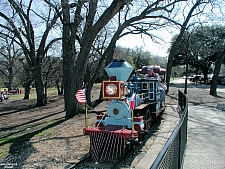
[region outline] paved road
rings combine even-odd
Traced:
[[[189,103],[188,129],[188,137],[187,146],[184,159],[183,169],[225,169],[225,111],[219,110],[215,108],[204,106],[194,106]],[[202,88],[210,90],[210,85],[204,84],[199,84],[194,86],[195,87]],[[172,83],[177,84],[184,84],[185,79],[177,79],[172,81]],[[221,92],[225,92],[225,85],[217,85],[217,91]],[[193,87],[193,83],[188,80],[188,85]],[[225,100],[224,103],[225,105]]]
[[[189,105],[188,135],[188,139],[186,151],[184,161],[183,169],[225,169],[225,112],[217,109],[204,106],[193,106]]]
[[[205,90],[205,88],[209,90],[210,90],[210,85],[208,84],[199,84],[195,85],[192,81],[191,83],[188,79],[187,84],[188,82],[188,86],[191,85],[193,86],[194,85],[199,88],[204,88]],[[176,79],[171,81],[171,83],[176,84],[184,84],[185,83],[185,79],[179,78],[181,79]],[[225,92],[225,85],[217,85],[217,91],[220,92]]]

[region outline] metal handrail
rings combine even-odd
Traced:
[[[178,103],[181,109],[180,108],[180,112],[178,112],[180,115],[180,120],[179,122],[172,133],[170,137],[161,151],[154,162],[150,168],[153,169],[158,169],[163,162],[167,153],[168,152],[170,147],[174,142],[178,135],[180,140],[180,136],[179,133],[181,130],[181,126],[182,128],[183,124],[187,124],[188,109],[188,101],[185,94],[179,90],[178,91],[179,94]],[[186,150],[187,134],[187,125],[185,127],[185,141],[184,139],[185,144],[183,149],[180,148],[181,146],[181,139],[179,142],[179,149],[180,149],[178,159],[178,166],[173,168],[182,168],[183,159],[185,148]],[[173,163],[171,160],[170,163]]]

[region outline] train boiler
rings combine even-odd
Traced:
[[[109,81],[103,81],[102,83],[103,99],[110,101],[107,108],[107,112],[96,116],[96,125],[93,127],[88,126],[83,129],[84,133],[85,134],[90,136],[90,153],[92,157],[96,162],[112,160],[124,155],[128,151],[132,150],[139,141],[143,139],[143,137],[148,130],[150,130],[152,119],[156,118],[165,108],[163,102],[160,90],[160,83],[158,79],[152,78],[145,78],[137,76],[134,76],[128,80],[133,68],[126,60],[113,60],[105,69],[110,79]]]

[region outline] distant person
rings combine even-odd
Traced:
[[[153,77],[161,81],[161,79],[159,75],[159,74],[154,72],[152,67],[150,67],[146,70],[148,70],[147,74],[143,77],[148,78],[149,78]]]
[[[3,94],[4,98],[4,100],[8,101],[7,100],[9,99],[7,94]]]
[[[161,105],[159,106],[164,107],[165,103],[165,91],[167,91],[167,85],[163,83],[160,83],[160,99]]]
[[[4,100],[4,96],[2,92],[1,91],[0,98],[0,102],[3,102]]]

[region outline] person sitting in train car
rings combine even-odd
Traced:
[[[161,79],[159,75],[159,74],[154,72],[152,67],[150,67],[146,70],[148,70],[147,74],[143,77],[148,78],[153,77],[161,81]]]
[[[160,97],[161,107],[163,107],[165,102],[165,91],[167,90],[167,86],[160,81],[162,81],[159,75],[159,74],[154,72],[152,67],[150,67],[146,70],[148,70],[148,72],[144,77],[146,78],[153,77],[159,80],[160,82]]]
[[[160,83],[160,97],[161,107],[163,107],[165,102],[165,92],[167,89],[167,85],[163,83]]]

